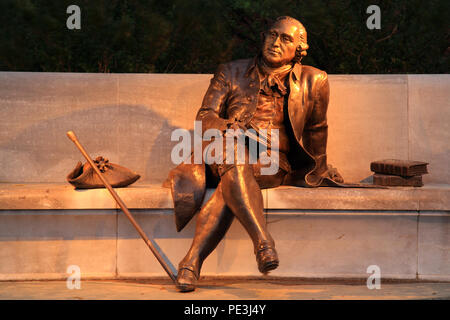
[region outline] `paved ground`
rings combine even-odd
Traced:
[[[372,299],[394,300],[399,299],[441,299],[450,300],[450,283],[397,282],[381,283],[381,288],[369,290],[364,283],[351,283],[333,282],[325,283],[315,282],[276,280],[210,280],[203,280],[195,292],[187,293],[178,293],[170,281],[162,280],[81,280],[81,289],[68,289],[65,281],[20,281],[0,282],[0,300],[8,299],[19,300],[25,299],[38,300],[45,299],[58,300],[62,299],[77,300],[100,300],[109,299],[120,300],[127,299],[139,300],[143,299],[154,300],[314,300],[329,299],[333,300]]]

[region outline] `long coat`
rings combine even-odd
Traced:
[[[310,66],[303,65],[296,63],[289,77],[288,115],[289,121],[285,121],[290,133],[291,146],[288,158],[292,171],[286,175],[283,184],[288,185],[308,187],[317,187],[323,185],[336,185],[331,179],[326,178],[323,174],[327,171],[326,150],[328,125],[326,115],[329,97],[329,84],[326,72],[320,70]],[[218,129],[223,132],[227,127],[228,119],[237,119],[244,123],[249,123],[255,113],[260,89],[260,81],[256,63],[257,58],[233,61],[219,66],[204,97],[202,105],[197,114],[196,120],[202,121],[202,133],[209,129]],[[191,160],[189,164],[182,163],[172,170],[164,185],[171,188],[173,198],[177,231],[181,231],[184,227],[201,207],[205,193],[207,180],[205,164],[195,164]]]

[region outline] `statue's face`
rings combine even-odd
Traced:
[[[265,38],[262,50],[262,55],[265,63],[271,67],[280,67],[291,62],[295,56],[296,50],[300,43],[300,34],[299,25],[292,21],[286,20],[281,20],[273,25],[265,34]]]

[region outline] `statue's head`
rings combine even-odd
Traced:
[[[306,51],[309,47],[307,43],[307,35],[306,30],[302,24],[297,20],[288,16],[283,16],[276,19],[276,21],[269,27],[267,31],[263,33],[263,39],[262,56],[266,64],[272,67],[280,67],[292,62],[298,62],[307,54]]]

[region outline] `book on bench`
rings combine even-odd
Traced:
[[[387,175],[375,173],[373,176],[373,184],[383,186],[408,186],[419,187],[423,186],[422,177],[421,175],[414,176],[410,177],[405,177],[394,175]]]
[[[410,177],[417,176],[428,173],[427,168],[428,163],[420,161],[390,159],[375,161],[371,163],[370,170],[378,174],[390,175],[406,177]]]

